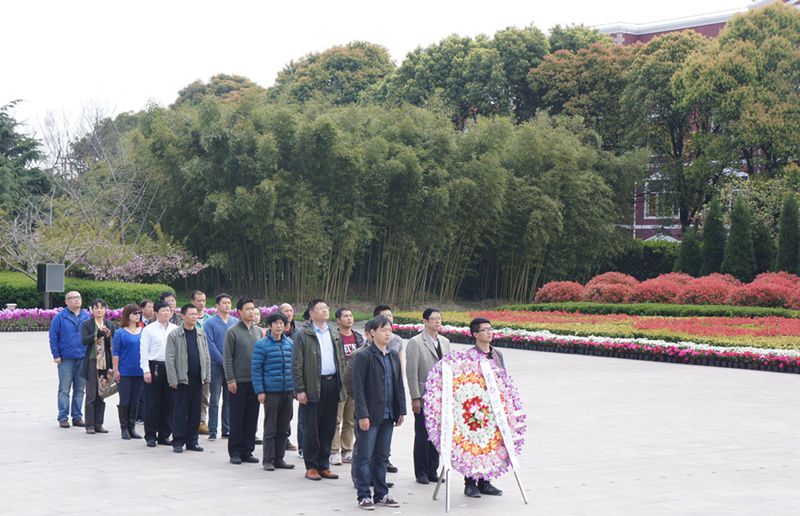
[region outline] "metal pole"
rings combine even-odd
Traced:
[[[515,468],[514,470],[514,474],[517,484],[519,488],[525,504],[529,504],[524,488],[522,485],[521,481],[517,472]]]
[[[450,470],[448,469],[445,473],[446,477],[445,482],[445,491],[446,489],[445,498],[445,503],[446,513],[450,513]]]

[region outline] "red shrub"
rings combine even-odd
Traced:
[[[795,288],[791,292],[787,300],[786,307],[795,310],[800,310],[800,289]]]
[[[604,283],[594,283],[590,282],[585,288],[584,293],[584,300],[593,302],[616,303],[623,303],[631,291],[632,287],[624,284]]]
[[[647,280],[635,286],[627,297],[625,302],[634,303],[677,303],[678,296],[683,289],[682,285],[676,282],[664,279],[666,275]]]
[[[734,288],[728,297],[727,304],[743,306],[780,307],[788,307],[797,288],[792,288],[782,285],[761,281],[763,282],[754,282],[749,284]]]
[[[663,274],[653,279],[658,279],[667,282],[671,282],[680,285],[684,285],[689,283],[696,278],[688,274],[680,272],[673,272],[671,273]]]
[[[695,279],[687,285],[684,286],[677,299],[678,304],[711,305],[718,305],[725,304],[732,290],[737,287],[725,275],[717,274],[713,274],[702,278]],[[735,278],[729,277],[731,279],[738,282]]]
[[[800,277],[783,271],[779,272],[772,272],[762,273],[757,276],[752,283],[777,285],[784,286],[788,288],[800,288]]]
[[[584,288],[580,283],[569,281],[554,281],[546,284],[537,291],[534,301],[536,303],[551,303],[562,302],[579,301],[583,299]]]
[[[586,287],[592,287],[598,284],[618,284],[628,286],[634,286],[640,282],[632,276],[623,273],[615,272],[606,272],[595,277],[587,283]]]
[[[729,274],[713,273],[708,275],[701,278],[696,279],[709,279],[720,280],[729,284],[733,286],[741,286],[742,282]]]

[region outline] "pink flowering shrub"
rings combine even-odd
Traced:
[[[666,279],[662,276],[642,282],[634,287],[626,298],[626,302],[631,303],[678,303],[677,299],[683,288],[680,283]]]
[[[681,272],[673,272],[671,273],[663,274],[653,279],[658,279],[678,284],[683,285],[690,283],[695,278],[688,274]]]
[[[742,306],[783,307],[788,307],[792,299],[795,290],[785,285],[780,284],[754,281],[753,283],[734,288],[727,298],[727,304]]]
[[[586,301],[608,303],[623,303],[632,290],[632,286],[619,283],[590,283],[585,287],[583,299]]]
[[[554,281],[546,284],[538,290],[534,299],[534,303],[547,303],[566,302],[579,301],[583,299],[584,287],[580,284],[576,282],[566,281]]]
[[[695,279],[683,287],[677,298],[677,303],[682,304],[707,305],[720,305],[725,304],[732,290],[738,287],[722,274],[714,274],[701,278]],[[736,282],[735,278],[728,277]]]
[[[710,279],[719,280],[727,283],[733,286],[741,286],[742,282],[729,274],[712,273],[708,275],[701,278],[696,278],[692,280],[692,282],[701,279]]]
[[[587,283],[586,287],[592,287],[598,284],[618,284],[632,287],[640,282],[632,276],[623,273],[615,272],[607,272],[594,277]]]

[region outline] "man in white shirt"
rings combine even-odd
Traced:
[[[173,311],[165,301],[157,301],[154,306],[156,314],[156,321],[146,326],[142,331],[140,343],[140,365],[144,372],[145,392],[145,440],[148,447],[155,447],[156,443],[164,445],[173,445],[169,437],[171,432],[170,423],[171,412],[170,395],[170,388],[168,383],[165,362],[165,353],[167,337],[171,331],[178,327],[170,322]]]

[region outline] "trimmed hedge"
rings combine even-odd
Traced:
[[[596,315],[615,314],[650,316],[690,317],[701,316],[736,317],[757,317],[774,316],[794,318],[800,318],[800,311],[781,308],[774,308],[722,305],[683,305],[648,303],[626,304],[581,302],[567,302],[563,303],[552,303],[509,305],[500,306],[495,310],[530,311],[546,312],[551,311],[577,312]]]
[[[64,296],[67,291],[75,290],[81,293],[84,305],[87,306],[93,299],[100,298],[104,299],[110,307],[122,307],[126,304],[133,302],[137,303],[145,298],[156,299],[166,290],[175,291],[170,286],[162,284],[147,284],[89,280],[85,279],[65,278],[65,293],[52,293],[52,303],[54,307],[65,306]],[[43,294],[37,291],[36,282],[21,273],[13,272],[0,272],[0,308],[4,308],[7,303],[16,303],[19,308],[43,308]]]

